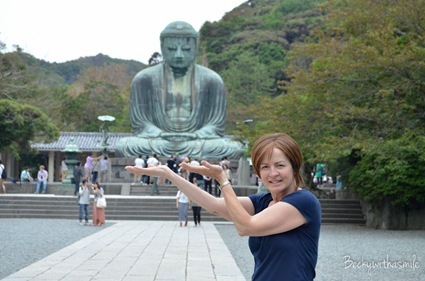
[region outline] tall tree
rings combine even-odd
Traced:
[[[43,92],[34,81],[35,77],[27,71],[26,65],[21,60],[19,54],[21,50],[15,52],[4,54],[0,53],[0,150],[1,151],[8,149],[19,159],[21,153],[27,153],[30,149],[30,142],[35,141],[42,141],[47,142],[55,140],[59,137],[59,131],[48,116],[40,109],[32,105],[31,101],[36,99],[33,97]]]
[[[406,159],[405,167],[409,167],[417,157],[420,138],[405,137],[412,134],[425,135],[425,84],[424,44],[425,26],[425,2],[421,0],[380,1],[358,0],[328,1],[327,9],[328,15],[322,28],[315,31],[312,43],[298,45],[289,55],[292,63],[287,70],[292,81],[285,86],[288,94],[273,100],[273,107],[269,103],[263,104],[263,118],[268,118],[273,121],[266,127],[275,129],[278,125],[302,140],[303,145],[311,160],[333,160],[350,155],[355,148],[362,159],[356,165],[365,169],[363,178],[350,177],[349,186],[365,187],[364,182],[371,179],[375,174],[367,170],[372,166],[361,163],[373,159],[363,156],[395,148],[394,143],[401,143],[417,156]],[[380,164],[386,166],[397,160],[395,154]],[[385,190],[393,189],[404,182],[398,181],[386,186]],[[409,202],[415,197],[412,193],[403,203]],[[386,195],[382,192],[375,192],[377,197]],[[386,169],[387,173],[394,169]]]
[[[21,153],[27,153],[31,150],[30,141],[47,142],[57,139],[59,136],[59,131],[55,125],[53,125],[48,116],[39,109],[32,106],[23,104],[17,101],[2,99],[0,101],[0,152],[9,149],[15,157],[19,159]]]

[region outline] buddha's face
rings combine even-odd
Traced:
[[[186,68],[190,66],[194,62],[196,55],[196,42],[195,38],[175,37],[164,37],[161,48],[164,61],[168,63],[171,67],[176,68]]]

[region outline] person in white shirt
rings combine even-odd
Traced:
[[[180,227],[182,227],[184,221],[184,225],[186,228],[188,221],[188,217],[189,201],[188,197],[182,192],[180,190],[177,192],[176,199],[176,207],[178,210],[178,212]]]
[[[160,164],[159,159],[158,161],[157,156],[155,153],[152,157],[148,158],[147,163],[147,167],[159,166]],[[154,176],[153,179],[152,189],[151,192],[151,196],[154,195],[159,195],[158,182],[158,176]]]
[[[39,169],[37,176],[37,182],[36,189],[35,193],[38,194],[40,190],[40,186],[42,185],[42,192],[40,193],[44,194],[46,191],[47,187],[48,173],[45,169],[44,165],[40,165]]]
[[[136,167],[140,167],[144,168],[145,166],[145,162],[142,155],[139,155],[138,158],[135,159],[135,165]],[[135,174],[134,177],[134,183],[132,184],[140,184],[141,182],[141,176],[139,176]]]

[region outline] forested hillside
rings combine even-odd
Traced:
[[[113,66],[122,66],[126,75],[132,76],[146,66],[142,63],[132,60],[127,60],[113,59],[106,55],[100,54],[93,57],[85,57],[62,63],[50,63],[43,60],[40,60],[30,55],[22,53],[23,63],[27,65],[30,71],[37,74],[39,83],[45,86],[70,85],[76,82],[81,75],[89,68],[105,68]]]

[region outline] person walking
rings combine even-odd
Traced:
[[[249,247],[254,258],[255,265],[252,277],[252,281],[275,280],[313,280],[316,275],[315,269],[318,257],[318,246],[321,223],[321,209],[319,200],[310,191],[303,189],[303,179],[301,175],[302,159],[302,153],[297,143],[289,135],[281,133],[263,135],[253,145],[251,155],[254,170],[269,192],[238,197],[235,192],[223,169],[220,165],[213,165],[203,160],[200,167],[183,163],[179,165],[193,172],[212,177],[218,181],[224,198],[217,198],[196,187],[190,182],[177,175],[166,166],[150,167],[145,169],[127,165],[126,170],[133,173],[162,176],[172,181],[190,200],[196,202],[210,213],[217,215],[232,222],[240,236],[249,236]]]
[[[44,165],[40,165],[39,168],[39,170],[37,174],[37,182],[36,187],[35,194],[39,194],[40,192],[40,188],[42,185],[42,189],[41,193],[43,194],[46,193],[47,187],[48,176],[48,172],[45,170],[45,166]]]
[[[101,226],[106,223],[105,222],[105,208],[98,208],[97,205],[97,201],[104,196],[104,189],[100,186],[98,182],[96,182],[92,184],[92,188],[94,196],[93,212],[92,215],[93,226]]]
[[[83,177],[84,176],[80,161],[78,161],[75,166],[74,169],[73,173],[74,191],[74,196],[76,196],[78,194],[81,180]]]
[[[177,192],[176,199],[176,207],[178,210],[179,224],[181,228],[184,225],[186,227],[188,223],[188,217],[189,201],[188,197],[182,192],[180,190]]]
[[[89,225],[89,214],[90,194],[90,189],[88,185],[88,183],[89,183],[87,179],[83,179],[82,184],[82,185],[79,189],[79,221],[80,225]],[[83,210],[84,212],[84,217],[85,221],[83,224]]]

